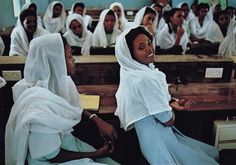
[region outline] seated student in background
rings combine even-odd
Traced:
[[[37,26],[37,17],[36,13],[28,9],[21,11],[19,18],[20,22],[13,30],[11,34],[11,40],[9,56],[18,55],[22,55],[26,56],[28,53],[29,45],[32,39],[49,33],[48,31],[42,28]]]
[[[67,18],[66,24],[66,28],[67,30],[64,34],[63,36],[67,39],[68,44],[71,46],[77,47],[81,47],[81,51],[79,54],[85,55],[89,55],[90,53],[90,49],[92,41],[92,33],[89,31],[87,29],[84,23],[83,18],[81,15],[75,14],[70,14]]]
[[[76,13],[82,16],[84,20],[85,27],[89,29],[92,27],[92,22],[93,20],[91,16],[86,14],[86,8],[84,3],[82,2],[76,2],[72,5],[71,10],[69,13],[69,14]]]
[[[215,15],[219,13],[221,10],[222,12],[221,5],[220,3],[216,3],[214,4],[210,7],[206,17],[210,19],[214,20]]]
[[[118,62],[120,66],[120,82],[118,90],[116,94],[117,106],[115,113],[119,118],[121,126],[124,130],[128,131],[134,128],[136,131],[142,153],[148,162],[152,165],[217,165],[218,154],[218,150],[212,146],[190,138],[184,135],[173,126],[175,120],[175,116],[173,110],[182,110],[186,108],[189,103],[183,100],[170,103],[171,98],[169,92],[165,74],[154,67],[154,57],[153,36],[143,27],[140,26],[122,34],[117,39],[117,43],[115,49]]]
[[[109,9],[104,9],[100,15],[99,20],[99,21],[92,36],[92,46],[99,47],[115,46],[116,39],[119,34],[121,34],[121,32],[118,28],[118,20],[116,15],[113,10]]]
[[[126,19],[124,10],[123,5],[119,2],[115,2],[111,4],[110,5],[109,9],[111,9],[116,13],[118,20],[118,29],[121,31],[123,31],[129,27],[126,26],[130,26],[127,24],[129,24],[127,19]]]
[[[229,31],[231,31],[231,33],[236,25],[236,9],[233,7],[231,6],[229,6],[225,9],[230,17]]]
[[[0,35],[0,55],[3,55],[5,48],[4,42],[3,41]]]
[[[147,27],[147,29],[154,35],[159,35],[157,34],[156,34],[156,30],[158,18],[158,15],[156,11],[152,8],[148,6],[146,6],[142,8],[136,13],[134,20],[134,26],[137,26],[142,25],[146,27]]]
[[[184,21],[184,12],[179,8],[172,8],[166,15],[166,24],[164,28],[162,30],[157,36],[156,43],[158,49],[157,52],[159,54],[183,54],[185,53],[187,49],[187,45],[189,41],[188,35],[182,26]]]
[[[163,17],[163,10],[161,5],[157,3],[155,3],[151,5],[151,9],[152,8],[157,12],[158,16],[157,25],[155,30],[156,34],[157,37],[158,35],[163,28],[165,27],[166,23]]]
[[[30,2],[32,3],[26,3],[22,6],[21,10],[29,9],[30,10],[36,13],[37,15],[37,7],[36,3]],[[42,19],[38,14],[37,16],[37,24],[39,27],[43,27]]]
[[[70,46],[66,43],[66,39],[62,39],[60,34],[56,33],[43,36],[33,40],[30,45],[29,54],[26,59],[24,71],[24,78],[18,82],[13,86],[13,97],[14,103],[6,126],[5,143],[6,165],[21,165],[25,164],[26,158],[29,165],[61,164],[66,165],[76,165],[80,164],[87,165],[96,165],[103,164],[115,165],[119,164],[107,157],[114,151],[114,142],[117,137],[117,133],[112,126],[98,117],[93,115],[89,112],[82,109],[80,97],[75,85],[71,77],[75,72],[74,60],[72,56]],[[96,149],[72,135],[73,127],[81,121],[81,118],[87,118],[96,125],[101,135],[108,139],[101,148]]]
[[[190,7],[190,11],[189,14],[190,20],[196,17],[197,15],[197,4],[198,6],[197,2],[193,2]]]
[[[43,22],[45,29],[49,31],[51,33],[58,33],[56,32],[64,33],[65,31],[66,11],[65,13],[64,5],[60,2],[58,1],[54,1],[49,4],[47,9],[43,18]]]

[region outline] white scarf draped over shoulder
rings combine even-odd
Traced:
[[[92,33],[89,31],[87,29],[84,23],[83,18],[82,16],[74,13],[75,14],[71,14],[67,17],[66,26],[66,32],[63,36],[67,39],[67,43],[68,42],[70,46],[76,46],[81,47],[81,54],[84,55],[89,55],[90,53],[90,49],[92,42]],[[70,29],[70,25],[73,20],[77,20],[83,27],[82,37],[81,38],[73,33],[74,32]]]
[[[105,17],[110,10],[113,12],[111,9],[106,9],[102,11],[99,18],[99,21],[96,27],[92,36],[92,46],[103,47],[109,46],[111,44],[115,44],[117,36],[121,34],[121,32],[118,28],[118,19],[115,13],[115,23],[112,34],[111,35],[111,43],[109,44],[107,39],[105,30],[104,25],[104,23]]]
[[[11,34],[11,42],[9,55],[11,56],[14,55],[22,55],[26,56],[28,53],[29,46],[29,42],[27,36],[27,35],[23,26],[21,22],[19,21],[18,21],[18,25],[14,28]],[[35,33],[34,32],[33,38],[35,38],[49,33],[48,31],[38,26]],[[19,18],[17,19],[19,20]]]
[[[166,82],[166,77],[164,73],[155,68],[153,63],[150,63],[149,66],[140,63],[132,58],[128,47],[126,41],[125,36],[130,31],[126,31],[121,34],[117,39],[117,43],[115,49],[115,54],[117,59],[120,66],[120,82],[118,90],[116,94],[117,104],[117,108],[115,113],[119,118],[121,125],[125,130],[129,130],[133,128],[133,123],[149,115],[152,115],[171,110],[171,108],[169,105],[170,96],[168,90],[168,86]]]
[[[54,1],[49,4],[47,9],[43,18],[43,22],[45,29],[46,29],[51,33],[55,33],[60,32],[64,33],[65,32],[65,28],[66,14],[64,6],[61,2],[57,1]],[[59,17],[55,18],[51,17],[53,16],[53,9],[56,4],[58,4],[58,3],[62,5],[62,9],[61,14]]]
[[[5,157],[6,165],[24,165],[28,148],[28,138],[29,132],[37,132],[47,134],[58,133],[62,135],[71,131],[73,126],[81,120],[82,110],[79,95],[76,89],[76,87],[71,78],[67,76],[67,72],[64,51],[64,46],[60,34],[48,34],[50,35],[45,35],[32,40],[29,50],[29,54],[26,59],[24,71],[24,78],[18,82],[13,86],[13,93],[14,103],[6,126],[5,143]],[[41,153],[45,151],[39,151],[35,154],[42,154],[46,155],[48,153]]]

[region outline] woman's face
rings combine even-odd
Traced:
[[[220,27],[227,27],[229,25],[230,21],[229,16],[226,14],[221,14],[218,19],[218,22],[217,22]]]
[[[152,13],[146,13],[148,14],[144,15],[142,22],[142,25],[147,26],[148,25],[152,25],[155,19],[156,15]]]
[[[150,63],[154,62],[154,48],[151,40],[144,34],[140,34],[134,39],[133,44],[133,50],[134,48],[133,55],[135,60],[143,64],[148,65]]]
[[[104,21],[104,27],[105,31],[107,34],[111,34],[113,31],[113,30],[115,23],[115,17],[112,15],[106,15]]]
[[[33,33],[36,31],[37,27],[37,18],[34,16],[27,16],[23,22],[23,26],[26,32],[34,34]]]
[[[183,24],[184,16],[184,12],[181,10],[177,11],[176,11],[173,16],[170,17],[170,22],[171,20],[172,25],[179,26],[181,26]]]
[[[198,12],[198,17],[203,18],[205,18],[206,14],[207,16],[208,8],[201,8]]]
[[[67,74],[71,76],[75,75],[75,63],[74,63],[75,61],[72,55],[72,50],[71,48],[67,43],[64,47],[65,55],[67,70]]]
[[[81,7],[79,6],[74,9],[74,13],[78,14],[83,16],[83,10],[85,10]]]
[[[186,19],[188,16],[190,10],[189,9],[188,5],[185,5],[181,6],[181,8],[184,13],[184,18]]]
[[[121,10],[118,6],[114,6],[113,9],[113,10],[116,14],[118,18],[121,16]]]
[[[73,20],[70,24],[70,28],[73,32],[73,33],[81,38],[82,36],[83,28],[82,24],[79,24],[81,23],[76,20]]]
[[[53,18],[60,17],[62,11],[62,7],[59,5],[55,5],[53,9]]]

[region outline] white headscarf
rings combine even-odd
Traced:
[[[104,47],[109,46],[109,44],[107,40],[106,34],[104,26],[104,23],[105,17],[110,10],[113,12],[111,9],[104,9],[100,15],[99,20],[99,21],[92,36],[92,46]],[[113,45],[116,41],[116,37],[122,32],[118,29],[118,23],[116,14],[114,14],[115,16],[115,24],[113,28],[113,31],[111,35],[111,42]]]
[[[158,13],[152,8],[148,6],[146,6],[142,8],[136,13],[134,20],[134,27],[137,26],[143,25],[142,24],[142,23],[144,15],[145,12],[147,7],[153,10],[156,14],[155,20],[154,21],[152,25],[152,29],[155,31],[157,26],[158,18]]]
[[[84,24],[83,17],[80,15],[73,13],[75,14],[71,14],[67,17],[66,26],[67,31],[64,35],[64,36],[67,40],[70,46],[77,46],[82,48],[81,50],[81,54],[84,55],[89,55],[90,53],[90,49],[92,41],[92,33],[89,31],[87,29]],[[80,38],[76,35],[73,32],[70,28],[70,25],[73,20],[77,20],[83,27],[82,37]]]
[[[109,5],[111,6],[109,8],[113,10],[114,7],[116,7],[120,8],[121,12],[121,14],[120,18],[118,18],[121,23],[121,31],[124,31],[126,28],[128,21],[125,16],[123,5],[119,2],[115,2]]]
[[[14,55],[22,55],[26,56],[28,53],[29,46],[29,42],[27,36],[27,35],[23,26],[21,22],[19,21],[18,25],[14,28],[11,34],[11,42],[9,55],[11,56]],[[37,26],[36,32],[34,33],[33,38],[35,38],[49,33],[48,31],[42,28]]]
[[[84,20],[85,27],[88,28],[86,27],[91,27],[92,25],[92,21],[93,21],[91,16],[86,14],[87,10],[86,7],[84,7],[82,16]],[[73,14],[74,12],[74,6],[78,3],[84,3],[79,1],[77,2],[75,2],[72,6],[70,12],[69,10],[69,14]]]
[[[11,113],[6,126],[6,132],[5,136],[6,140],[5,145],[6,143],[5,157],[6,165],[24,165],[24,164],[28,150],[28,143],[27,139],[30,132],[35,132],[47,134],[57,133],[61,134],[70,132],[73,126],[79,122],[81,118],[82,109],[78,92],[77,92],[76,87],[72,80],[67,74],[66,64],[64,50],[64,46],[60,34],[49,34],[33,40],[30,45],[29,54],[26,59],[24,73],[24,78],[15,84],[13,88],[14,104],[12,108]]]
[[[0,35],[0,57],[2,55],[5,49],[5,46],[3,41]]]
[[[60,32],[64,33],[65,31],[66,12],[65,11],[64,6],[61,2],[57,1],[54,1],[49,4],[47,9],[43,18],[43,23],[45,27],[49,32],[54,33]],[[60,4],[62,5],[62,9],[60,17],[54,18],[52,18],[53,14],[53,9],[56,4]]]
[[[166,82],[165,74],[161,72],[155,67],[153,63],[150,63],[149,66],[140,63],[132,58],[132,57],[125,38],[129,31],[125,31],[117,38],[117,42],[115,48],[115,54],[117,59],[120,66],[120,82],[118,90],[116,94],[117,104],[117,108],[115,114],[120,118],[121,127],[127,130],[131,129],[133,127],[133,123],[147,116],[171,110],[171,108],[169,105],[170,96],[168,92],[168,86]]]

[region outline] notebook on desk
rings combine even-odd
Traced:
[[[80,96],[82,103],[82,105],[83,109],[88,110],[94,111],[98,111],[99,110],[100,96],[98,95],[89,95],[81,94]]]

